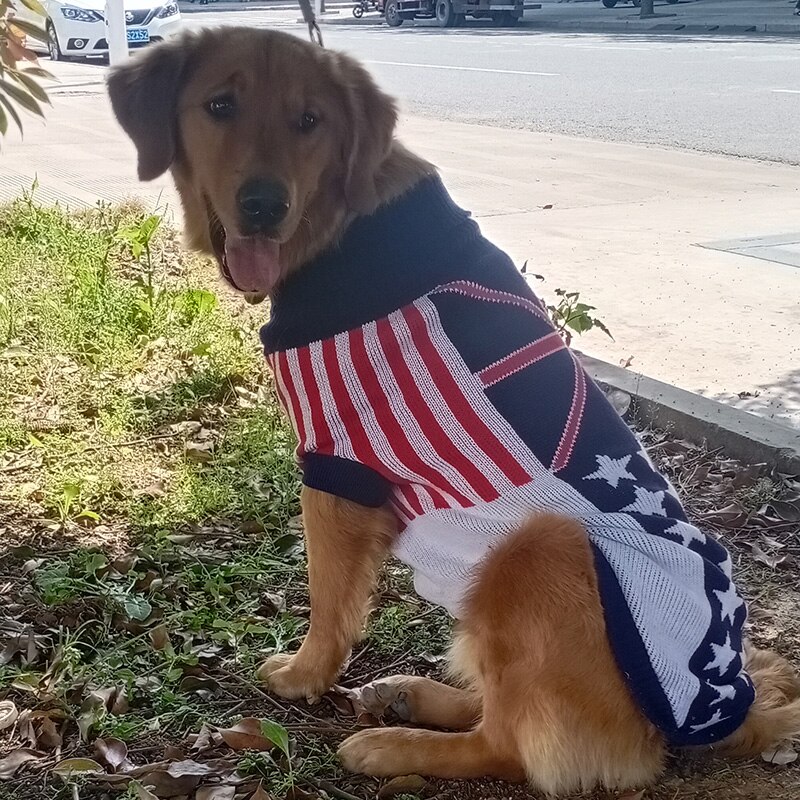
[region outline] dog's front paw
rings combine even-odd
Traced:
[[[363,686],[358,690],[361,702],[367,712],[378,718],[383,717],[389,709],[394,712],[401,721],[415,721],[415,717],[413,705],[413,686],[406,676],[398,675],[374,681]]]
[[[258,669],[256,674],[258,679],[272,692],[287,699],[305,699],[310,703],[315,703],[330,686],[331,682],[326,676],[321,676],[317,670],[305,667],[295,656],[288,654],[277,654],[267,659]]]
[[[406,773],[402,763],[397,763],[398,750],[395,745],[402,736],[402,732],[397,729],[372,729],[359,732],[347,738],[341,745],[337,753],[343,766],[350,771],[380,777],[387,777]]]

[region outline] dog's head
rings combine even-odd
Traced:
[[[140,179],[152,180],[170,169],[183,202],[189,245],[215,255],[226,280],[245,293],[269,294],[286,275],[329,244],[349,217],[373,210],[377,204],[376,175],[391,147],[396,118],[395,105],[357,62],[342,54],[320,48],[283,33],[245,28],[220,28],[182,36],[144,51],[111,73],[108,84],[113,111],[137,148]]]

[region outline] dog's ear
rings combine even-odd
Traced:
[[[351,210],[364,213],[374,210],[378,200],[375,177],[381,164],[389,154],[397,121],[397,111],[394,99],[380,90],[366,69],[349,57],[336,54],[339,62],[339,74],[342,80],[348,117],[349,129],[346,133],[346,140],[343,144],[343,160],[346,166],[344,189],[346,203]]]
[[[154,179],[168,170],[175,158],[178,145],[178,101],[181,88],[185,80],[191,43],[191,38],[184,36],[174,41],[156,45],[131,58],[130,62],[112,70],[107,82],[112,108],[120,125],[137,147],[139,179],[147,181]]]

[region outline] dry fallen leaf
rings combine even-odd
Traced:
[[[41,749],[48,750],[56,750],[62,746],[62,737],[53,718],[47,715],[41,718],[38,728],[37,746]]]
[[[159,800],[159,798],[137,781],[132,781],[130,785],[132,786],[136,797],[139,800]]]
[[[182,748],[177,746],[167,744],[164,748],[163,759],[170,761],[180,761],[185,759],[185,754]]]
[[[143,787],[158,798],[171,798],[181,795],[188,795],[196,789],[201,779],[201,775],[184,775],[176,777],[163,770],[156,770],[142,777],[141,782]]]
[[[92,759],[84,758],[68,758],[59,762],[52,768],[51,772],[61,778],[66,779],[76,774],[100,774],[104,772],[102,765]]]
[[[0,780],[9,780],[23,764],[32,760],[37,760],[43,756],[34,751],[27,749],[18,749],[13,751],[7,756],[0,760]]]
[[[198,734],[193,736],[188,737],[190,744],[190,748],[193,753],[200,753],[218,746],[222,741],[221,736],[204,723],[201,728]]]
[[[76,721],[82,741],[88,741],[91,730],[104,718],[107,713],[106,703],[107,699],[98,692],[91,692],[84,700],[82,704]]]
[[[286,800],[321,800],[320,795],[315,793],[308,792],[296,786],[292,786],[286,793]]]
[[[354,697],[350,691],[338,686],[334,686],[330,691],[323,695],[322,699],[328,701],[338,712],[346,717],[350,717],[355,716]]]
[[[708,512],[701,516],[706,520],[711,521],[730,529],[741,527],[745,525],[748,519],[747,511],[737,502],[733,502],[723,508]]]
[[[427,786],[428,782],[421,775],[413,775],[399,776],[391,779],[380,788],[377,794],[378,800],[386,800],[402,794],[416,794],[420,792]]]
[[[632,793],[628,793],[618,796],[617,800],[642,800],[645,794],[645,790],[641,790]]]
[[[3,730],[13,725],[16,721],[19,715],[17,708],[13,701],[8,700],[0,701],[0,730]]]
[[[117,738],[97,738],[94,743],[94,750],[98,757],[108,765],[112,772],[116,772],[126,761],[128,753],[127,745],[122,741]]]
[[[263,782],[261,782],[255,791],[250,797],[249,800],[275,800],[266,790],[263,785]]]
[[[752,543],[750,546],[752,551],[754,560],[767,566],[774,569],[788,560],[788,555],[771,555],[767,553],[756,543]]]
[[[772,500],[761,508],[759,513],[764,513],[783,522],[796,522],[800,521],[800,504],[778,500]]]
[[[224,741],[230,748],[236,751],[248,749],[259,751],[267,751],[273,748],[274,744],[262,734],[260,720],[256,718],[244,718],[231,728],[218,730]]]
[[[170,645],[170,638],[166,625],[162,624],[151,629],[149,634],[151,643],[155,650],[164,650]]]
[[[195,795],[195,800],[233,800],[236,790],[236,786],[229,786],[215,785],[213,786],[204,786],[199,788]]]
[[[211,448],[212,446],[209,442],[206,447],[194,446],[185,448],[185,456],[187,460],[199,463],[210,463],[214,458]]]
[[[762,752],[761,757],[765,762],[777,765],[786,765],[795,762],[798,758],[798,753],[786,743],[772,749]]]
[[[185,776],[203,776],[208,775],[214,771],[212,766],[189,759],[171,763],[167,766],[166,770],[169,775],[177,778]]]

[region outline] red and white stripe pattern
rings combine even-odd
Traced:
[[[299,439],[298,454],[314,452],[352,460],[375,470],[394,486],[390,500],[403,524],[427,513],[491,502],[512,489],[529,483],[536,469],[531,463],[532,454],[508,425],[498,425],[498,413],[485,397],[483,389],[565,347],[555,331],[472,375],[443,329],[435,305],[426,296],[382,319],[307,346],[274,353],[269,358],[280,399],[287,410]],[[567,462],[579,428],[586,390],[584,374],[576,363],[576,391],[552,469],[562,468]],[[435,290],[456,292],[482,301],[520,304],[536,315],[544,313],[538,305],[519,297],[460,281]]]

